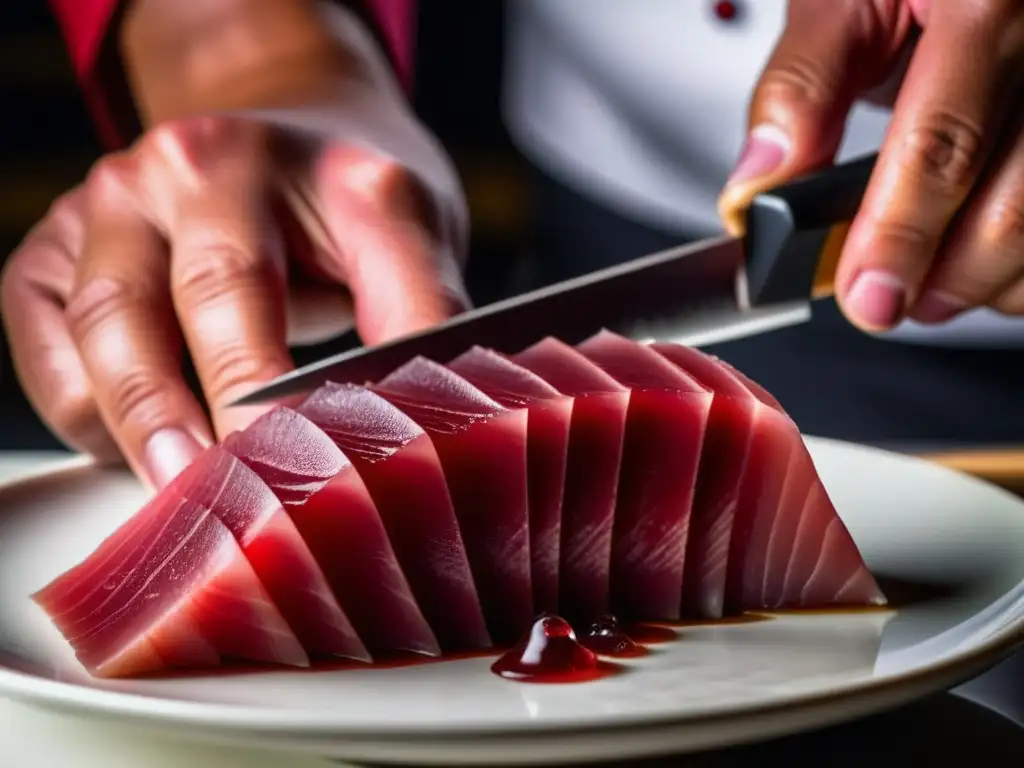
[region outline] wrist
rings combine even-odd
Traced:
[[[341,80],[367,77],[366,63],[358,51],[366,44],[373,45],[372,39],[353,44],[352,39],[372,36],[351,14],[340,14],[344,29],[339,28],[337,8],[330,23],[325,23],[325,0],[206,0],[202,3],[190,3],[179,0],[136,0],[126,15],[122,31],[122,53],[126,72],[143,125],[207,112],[267,108],[304,104],[329,98]]]

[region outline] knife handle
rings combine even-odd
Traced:
[[[878,155],[872,154],[786,183],[755,196],[747,213],[745,238],[747,289],[750,305],[781,303],[832,296],[836,269],[849,226],[860,205]]]

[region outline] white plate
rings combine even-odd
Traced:
[[[588,684],[547,686],[511,683],[488,673],[489,659],[463,659],[403,668],[311,673],[284,671],[142,681],[95,681],[86,676],[56,632],[27,596],[83,556],[144,501],[144,491],[127,473],[76,465],[0,487],[0,692],[54,709],[122,719],[189,738],[299,750],[359,761],[429,763],[529,763],[627,758],[716,747],[816,727],[896,705],[970,679],[1016,648],[1024,637],[1024,503],[994,487],[912,458],[808,437],[816,464],[843,518],[876,573],[905,581],[946,587],[893,613],[856,612],[779,617],[766,622],[681,629],[679,640],[659,647],[620,675]]]

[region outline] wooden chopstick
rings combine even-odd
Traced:
[[[1024,493],[1024,448],[1006,448],[1004,449],[981,449],[920,454],[921,457],[958,471],[973,475],[1017,493]]]

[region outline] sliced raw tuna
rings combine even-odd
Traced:
[[[210,510],[236,537],[258,577],[308,653],[316,656],[331,655],[344,656],[369,661],[370,657],[335,597],[312,553],[272,490],[259,476],[223,446],[212,446],[170,484],[167,493],[184,498]]]
[[[886,600],[824,489],[798,427],[786,413],[779,401],[755,382],[722,361],[710,358],[744,385],[757,402],[752,439],[733,525],[727,569],[726,604],[731,609],[826,607],[830,605],[882,605]]]
[[[763,407],[767,417],[758,425],[755,443],[764,435],[763,442],[773,446],[788,441],[789,452],[780,451],[769,457],[778,463],[756,470],[754,464],[758,460],[752,451],[747,483],[766,492],[760,499],[752,494],[738,508],[731,545],[727,601],[744,608],[825,607],[831,605],[881,605],[887,602],[826,492],[798,428],[771,393],[736,370],[718,361],[743,382]],[[786,467],[781,466],[781,454],[786,453]],[[774,507],[765,502],[775,499]]]
[[[423,429],[390,402],[360,386],[327,384],[312,394],[298,410],[325,433],[357,470],[377,507],[394,551],[422,612],[430,624],[442,648],[447,650],[489,647],[491,643],[460,530],[436,450]]]
[[[441,653],[437,641],[419,607],[395,555],[375,505],[353,465],[329,437],[308,418],[282,406],[230,438],[227,446],[277,487],[288,500],[288,513],[316,560],[360,639],[371,652],[400,650],[433,655]]]
[[[508,410],[459,376],[438,363],[419,357],[390,374],[372,389],[407,414],[426,431],[438,451],[488,626],[495,641],[515,640],[533,617],[529,543],[527,481],[527,409]]]
[[[96,677],[122,677],[140,675],[171,668],[217,667],[225,658],[308,666],[308,659],[296,637],[271,600],[231,531],[209,509],[164,491],[109,537],[82,563],[69,570],[33,596],[72,646],[80,662]]]
[[[512,357],[513,361],[540,376],[562,394],[574,397],[562,513],[559,577],[559,613],[571,619],[593,619],[608,612],[610,591],[609,576],[614,515],[630,391],[571,346],[550,337]]]
[[[536,603],[576,620],[594,619],[611,610],[636,617],[673,617],[676,610],[714,617],[726,611],[885,604],[884,597],[827,495],[796,425],[765,389],[714,357],[670,344],[641,345],[604,332],[573,348],[551,337],[510,358],[476,348],[446,367],[419,357],[374,386],[326,385],[296,410],[277,409],[205,453],[83,562],[34,595],[85,665],[96,676],[130,676],[171,668],[210,667],[230,658],[308,666],[308,653],[368,657],[368,649],[440,653],[439,636],[446,648],[477,647],[516,638],[534,617],[533,565],[542,583]],[[537,517],[535,539],[549,554],[531,562],[530,515]],[[564,461],[560,538],[556,500]]]
[[[573,399],[562,394],[540,377],[501,354],[479,347],[475,347],[446,365],[507,409],[528,407],[528,485],[531,573],[535,613],[558,612],[558,580],[561,516]]]
[[[631,391],[628,409],[613,535],[610,576],[612,609],[615,613],[643,619],[679,619],[690,517],[712,397],[709,390],[650,348],[608,331],[602,331],[577,346],[578,350]]]
[[[683,615],[716,618],[723,617],[728,556],[734,515],[740,499],[742,484],[760,407],[764,408],[738,378],[708,355],[682,345],[656,343],[651,347],[714,393],[708,420],[691,520],[683,582]]]

